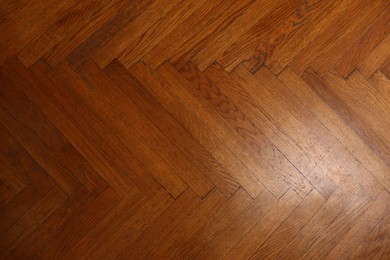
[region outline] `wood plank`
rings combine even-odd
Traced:
[[[295,57],[290,59],[289,66],[300,76],[312,63],[316,61],[318,56],[322,53],[326,53],[336,46],[336,47],[341,48],[340,43],[342,40],[346,40],[341,32],[347,32],[345,35],[352,32],[349,28],[355,28],[360,25],[359,21],[368,15],[369,15],[369,11],[361,14],[360,10],[366,10],[367,5],[367,1],[344,1],[335,11],[329,18],[324,19],[324,24],[318,24],[320,32],[313,31],[317,36],[314,40],[310,40],[310,44],[299,52]],[[378,4],[382,1],[375,1],[375,3],[372,7],[378,7]],[[328,63],[332,61],[332,55],[327,59]],[[332,43],[339,43],[336,45]]]
[[[318,143],[325,149],[326,153],[330,155],[331,159],[339,169],[336,174],[331,174],[332,180],[339,179],[336,183],[340,185],[345,192],[351,192],[355,190],[364,194],[370,193],[374,197],[381,191],[383,187],[372,175],[340,142],[320,121],[305,105],[300,96],[294,94],[266,68],[262,67],[255,75],[255,76],[280,104],[284,106],[290,113],[294,117],[304,126]],[[295,93],[295,86],[292,86]],[[285,83],[290,84],[289,80]]]
[[[390,2],[386,0],[299,0],[187,1],[149,0],[74,0],[58,3],[52,0],[10,0],[0,4],[0,134],[0,258],[15,259],[310,259],[387,259],[389,254],[390,172],[390,67],[389,36]]]
[[[375,135],[377,140],[383,142],[383,145],[377,147],[382,149],[382,156],[388,161],[390,157],[390,153],[388,148],[389,138],[387,134],[387,130],[390,126],[390,119],[385,115],[388,115],[390,111],[390,106],[388,103],[389,97],[383,95],[386,93],[380,93],[368,83],[362,75],[358,72],[353,72],[345,82],[333,73],[328,73],[324,79],[324,80],[335,94],[346,103],[357,116],[356,120],[366,122],[367,126],[365,126],[366,131]],[[339,88],[342,83],[343,88]]]
[[[327,74],[323,81],[313,70],[307,70],[302,76],[303,80],[313,89],[315,93],[323,99],[343,120],[346,124],[350,126],[365,143],[369,147],[373,150],[378,157],[382,159],[385,164],[390,168],[385,151],[389,150],[386,143],[381,140],[359,117],[346,103],[331,90],[331,85],[340,87],[347,84],[344,79],[336,75],[329,75],[332,76],[328,81]],[[350,85],[345,87],[350,88]]]
[[[71,253],[70,251],[66,257],[73,258],[82,258],[90,256],[97,259],[101,259],[114,258],[118,253],[124,251],[131,242],[169,207],[175,201],[162,189],[149,199],[140,200],[137,204],[134,200],[129,198],[135,194],[129,194],[128,199],[123,200],[111,210],[109,214],[84,237]]]
[[[190,31],[193,36],[185,41],[177,50],[169,60],[175,68],[180,68],[188,62],[207,45],[209,41],[214,35],[223,30],[236,20],[240,18],[241,15],[254,5],[256,1],[252,0],[247,0],[243,1],[235,1],[231,2],[221,1],[213,1],[213,3],[222,3],[218,5],[213,5],[213,8],[209,8],[205,5],[206,14],[198,14],[190,19],[189,24],[185,24],[185,30]],[[202,21],[202,25],[201,27],[197,21],[199,16]],[[207,17],[209,19],[204,19],[203,17]]]
[[[309,66],[323,76],[328,70],[333,69],[335,63],[348,51],[353,47],[354,42],[365,34],[369,28],[370,24],[375,23],[378,19],[382,19],[382,14],[390,12],[390,6],[389,2],[381,0],[374,1],[368,6],[364,7],[357,17],[353,17],[353,22],[348,26],[338,39],[332,40],[326,47],[321,50],[321,54],[316,57],[314,62]]]
[[[337,189],[332,195],[321,207],[317,212],[310,220],[299,232],[292,240],[288,241],[286,246],[279,252],[276,258],[282,258],[297,259],[301,258],[304,254],[319,237],[324,233],[326,229],[343,210],[348,204],[349,198],[343,194]]]
[[[125,145],[99,117],[94,111],[89,108],[78,94],[72,90],[72,86],[76,88],[84,84],[72,71],[59,68],[53,72],[46,66],[42,62],[33,67],[35,75],[52,75],[44,80],[41,79],[42,85],[37,85],[30,95],[46,114],[67,137],[80,152],[89,161],[108,183],[108,184],[120,194],[125,195],[136,185],[146,194],[152,195],[159,189],[160,185],[155,179],[135,157]],[[106,145],[116,148],[108,150],[102,148]],[[91,126],[94,130],[93,132],[89,131]],[[56,100],[54,105],[52,99]]]
[[[313,257],[317,257],[324,258],[333,247],[340,241],[347,231],[353,227],[357,218],[359,218],[367,209],[370,204],[370,199],[363,197],[355,197],[327,228],[326,230],[313,244],[305,253],[301,258],[308,259]]]
[[[9,256],[12,259],[24,259],[32,257],[36,253],[42,251],[50,241],[72,223],[77,220],[79,216],[85,209],[95,199],[82,185],[77,191],[70,196],[64,204],[49,216],[44,223],[27,237]]]
[[[160,129],[178,148],[192,160],[198,169],[205,173],[207,172],[207,176],[205,175],[198,176],[199,180],[194,181],[205,187],[210,186],[209,180],[213,181],[214,178],[208,176],[218,174],[219,170],[222,170],[218,162],[213,158],[211,154],[201,146],[165,108],[155,100],[142,84],[118,63],[112,63],[105,68],[105,70],[110,78],[111,77],[127,96],[134,102],[137,107],[142,108],[140,112],[154,123],[156,127]]]
[[[106,214],[112,210],[118,202],[120,198],[110,187],[105,190],[98,197],[86,206],[86,208],[77,216],[75,220],[64,228],[58,235],[51,239],[41,251],[36,253],[34,257],[41,258],[62,258],[62,256],[67,254],[90,230],[106,216]]]
[[[8,130],[13,133],[18,141],[24,144],[24,147],[42,167],[50,175],[55,179],[57,184],[61,186],[69,196],[76,188],[80,183],[92,192],[98,193],[107,187],[107,183],[95,171],[91,166],[68,141],[62,134],[41,112],[36,106],[25,94],[21,93],[21,89],[26,88],[26,83],[34,79],[27,78],[24,82],[22,78],[18,78],[18,80],[8,87],[1,88],[1,97],[2,101],[1,120]],[[23,124],[25,128],[18,128]],[[14,74],[17,70],[18,69],[14,69]]]
[[[14,196],[12,200],[2,207],[0,217],[0,234],[1,234],[18,221],[20,217],[30,210],[41,198],[41,197],[31,185],[28,185],[20,192],[15,196]]]
[[[1,185],[7,188],[4,191],[6,190],[10,192],[15,195],[25,188],[26,184],[21,181],[18,177],[19,174],[6,168],[2,165],[0,165],[0,177]]]
[[[249,72],[245,69],[243,65],[240,65],[231,73],[232,77],[248,95],[236,90],[235,95],[238,98],[236,103],[241,105],[244,112],[265,134],[275,145],[291,162],[311,184],[316,186],[320,193],[327,199],[337,187],[333,181],[337,181],[337,179],[333,180],[328,174],[340,170],[338,166],[333,163],[329,164],[325,164],[319,163],[325,155],[330,160],[330,155],[325,150],[310,134],[299,121],[292,116],[289,110],[282,106],[262,84]],[[308,153],[309,149],[312,152]]]
[[[368,118],[370,113],[375,113],[371,115],[371,119],[380,119],[384,122],[373,127],[377,133],[383,133],[384,138],[386,138],[386,132],[381,129],[376,129],[382,127],[386,129],[390,126],[390,119],[388,119],[386,115],[390,114],[390,96],[388,91],[382,91],[382,89],[373,87],[357,70],[348,77],[347,81],[351,87],[355,92],[351,92],[351,98],[354,102],[353,108],[361,115]],[[358,99],[363,99],[365,103],[365,108],[358,109],[356,105],[358,104]],[[345,99],[347,103],[350,100]],[[358,91],[359,95],[355,94]]]
[[[241,214],[234,219],[230,225],[226,226],[213,240],[200,254],[196,256],[196,259],[220,259],[224,258],[239,241],[246,235],[269,210],[277,200],[274,197],[266,188],[259,194]]]
[[[54,65],[58,64],[69,54],[78,46],[82,43],[92,34],[102,26],[110,22],[115,16],[118,12],[118,10],[124,7],[127,2],[119,0],[109,0],[109,2],[103,6],[100,10],[95,13],[92,19],[79,30],[74,34],[69,34],[65,37],[54,47],[50,51],[45,54],[45,59],[49,64]]]
[[[77,43],[80,44],[74,48],[67,58],[75,67],[79,67],[82,65],[94,55],[98,52],[101,47],[108,43],[113,36],[120,31],[136,18],[149,6],[155,1],[151,0],[134,0],[130,2],[128,1],[121,1],[119,8],[114,9],[114,13],[110,19],[101,24],[99,22],[99,26],[88,33],[89,36],[82,41]],[[85,30],[89,31],[89,27]],[[99,20],[97,18],[97,23]]]
[[[146,229],[120,254],[120,259],[124,259],[135,258],[140,259],[144,258],[154,249],[156,244],[160,243],[167,238],[168,234],[178,225],[190,215],[196,211],[201,203],[201,200],[189,189],[188,189],[163,212],[159,218],[158,218]]]
[[[290,215],[293,210],[297,207],[301,200],[299,196],[292,190],[288,190],[279,200],[267,213],[243,238],[229,253],[226,257],[228,259],[241,259],[250,257],[268,238],[281,224]]]
[[[386,62],[390,56],[390,34],[388,34],[386,38],[371,52],[357,68],[362,75],[367,78],[368,78]]]
[[[2,208],[6,206],[9,201],[11,201],[14,196],[11,191],[7,188],[7,186],[2,183],[0,185],[0,212]]]
[[[390,253],[390,243],[388,235],[390,231],[390,214],[386,214],[380,221],[378,225],[373,228],[365,239],[364,242],[359,245],[349,257],[351,259],[360,259],[365,257],[369,257],[373,259],[379,259],[387,257]]]
[[[62,158],[66,158],[75,155],[65,153],[66,149],[71,150],[72,148],[67,142],[62,135],[47,119],[25,95],[18,90],[17,84],[26,84],[21,81],[16,84],[7,79],[9,85],[1,88],[1,93],[0,97],[2,102],[0,111],[1,121],[14,136],[40,165],[60,186],[68,195],[75,191],[79,185],[78,181],[68,168],[76,165],[72,164],[63,165],[64,161],[60,162]],[[55,155],[56,152],[61,154],[65,157]],[[29,127],[20,128],[21,124]],[[57,151],[48,148],[50,147],[56,148]],[[4,71],[2,71],[3,82],[4,80]],[[52,137],[50,139],[44,138],[48,136]],[[79,176],[84,176],[84,173]]]
[[[315,39],[322,31],[326,29],[333,19],[337,17],[339,12],[340,12],[349,5],[351,1],[347,0],[337,0],[335,1],[320,1],[313,5],[319,7],[318,11],[314,10],[315,14],[304,20],[300,26],[303,26],[292,35],[287,38],[285,42],[275,47],[272,53],[267,55],[265,60],[265,64],[274,74],[279,74],[298,53],[309,45],[313,39]],[[255,65],[249,65],[252,64],[262,64],[256,61],[256,57],[252,57],[251,61],[244,63],[248,68]],[[312,2],[308,1],[309,5]],[[254,72],[252,68],[251,72]]]
[[[213,187],[211,183],[206,179],[203,174],[194,164],[191,159],[181,152],[176,145],[169,140],[164,133],[146,118],[142,114],[140,109],[127,97],[123,91],[114,84],[95,63],[91,62],[86,64],[82,74],[90,85],[103,93],[106,101],[110,96],[116,103],[112,103],[119,114],[114,117],[109,116],[105,120],[118,126],[119,134],[128,140],[131,146],[133,151],[138,152],[137,158],[144,161],[143,164],[147,167],[154,163],[156,168],[152,171],[159,181],[171,182],[168,187],[172,186],[177,190],[172,195],[176,198],[184,189],[187,182],[200,197],[204,197]],[[123,118],[120,123],[116,118]],[[133,127],[126,127],[130,123]],[[100,111],[107,114],[105,110]],[[90,91],[89,95],[93,94]]]
[[[160,42],[144,55],[145,56],[141,59],[146,62],[153,71],[169,57],[170,57],[172,64],[181,64],[180,60],[187,60],[193,56],[196,52],[200,50],[200,45],[212,34],[225,19],[224,13],[231,14],[238,11],[236,5],[241,6],[242,3],[247,1],[242,1],[234,3],[221,1],[201,1],[197,1],[201,3],[201,5],[194,13],[179,25],[169,34],[163,38]],[[180,34],[179,38],[175,37]],[[202,20],[198,18],[202,16]],[[231,17],[235,17],[233,14]]]
[[[59,3],[56,1],[51,0],[47,1],[43,0],[33,0],[35,1],[30,1],[16,9],[15,12],[8,13],[8,15],[2,16],[2,22],[0,26],[0,32],[2,36],[0,43],[0,64],[3,64],[7,60],[11,58],[38,35],[43,33],[62,16],[63,12],[65,12],[81,0],[76,0],[64,1]]]
[[[338,114],[327,105],[316,92],[291,70],[292,69],[286,68],[278,77],[284,84],[295,96],[299,96],[302,105],[307,107],[316,117],[338,140],[342,145],[346,147],[351,154],[374,176],[378,179],[384,172],[390,172],[389,168],[359,136],[340,118]],[[371,184],[366,186],[370,189],[378,185],[372,186],[372,182],[370,181]],[[389,189],[385,181],[381,181],[382,184]],[[336,143],[332,143],[332,146],[340,146]],[[345,152],[341,154],[345,157]]]
[[[9,187],[10,187],[11,191],[18,192],[28,183],[37,189],[38,192],[42,195],[46,194],[51,188],[54,183],[44,170],[31,156],[0,122],[0,139],[2,144],[0,149],[1,153],[0,159],[2,171],[1,170],[2,182]]]
[[[311,190],[311,185],[304,177],[270,141],[258,127],[258,126],[249,119],[233,102],[237,100],[230,101],[221,90],[224,90],[227,95],[232,96],[236,89],[242,88],[219,66],[216,63],[205,70],[203,74],[207,77],[202,82],[199,89],[204,97],[210,101],[221,114],[237,131],[248,143],[258,155],[257,160],[257,164],[264,169],[265,175],[258,178],[278,197],[287,191],[287,187],[292,187],[296,192],[304,196]],[[281,193],[275,194],[276,189],[280,189]],[[207,80],[209,80],[210,84],[206,84]]]
[[[212,154],[214,158],[221,163],[228,172],[231,177],[245,188],[252,197],[256,197],[262,190],[263,186],[252,173],[246,167],[225,145],[226,145],[222,138],[214,136],[220,131],[214,132],[210,124],[203,121],[208,120],[210,111],[207,107],[192,98],[183,85],[188,84],[172,66],[165,64],[158,70],[158,75],[163,79],[165,83],[159,83],[155,79],[153,84],[145,84],[149,92],[154,94],[154,97],[159,98],[160,96],[165,99],[161,104],[168,103],[164,107],[178,119],[181,123],[198,141],[206,149]],[[141,79],[145,82],[149,82],[152,78],[145,67],[141,66],[134,66],[130,71],[136,78]],[[232,140],[230,134],[227,134],[224,140]],[[225,181],[230,178],[224,177],[224,173],[220,178]],[[199,111],[202,115],[198,115]]]
[[[191,61],[202,71],[209,65],[214,61],[219,59],[225,50],[229,47],[238,39],[248,30],[253,26],[261,19],[269,15],[279,4],[287,2],[283,0],[273,1],[273,2],[258,0],[237,19],[231,22],[227,27],[215,34],[209,39],[207,43],[199,53],[197,53]]]
[[[267,58],[272,55],[273,49],[301,27],[303,23],[303,21],[309,19],[312,12],[315,7],[316,2],[310,3],[307,1],[294,0],[296,1],[289,1],[278,4],[277,8],[268,15],[260,20],[249,30],[239,38],[236,42],[226,49],[221,58],[216,61],[229,72],[244,60],[248,60],[255,56],[253,64],[250,65],[252,74],[261,66],[262,66]]]
[[[71,8],[55,23],[47,30],[37,38],[26,46],[18,55],[18,58],[27,68],[35,63],[51,49],[57,45],[61,40],[68,36],[72,36],[93,17],[94,13],[104,5],[106,1],[81,1]]]
[[[319,192],[314,189],[308,195],[291,214],[272,234],[265,242],[262,246],[259,247],[251,257],[253,259],[258,259],[275,258],[287,245],[286,241],[291,241],[298,233],[317,212],[322,205],[325,201],[323,197],[319,193]]]
[[[216,212],[222,208],[224,203],[226,200],[222,194],[215,190],[214,190],[205,198],[203,202],[194,214],[190,215],[170,232],[166,239],[161,242],[159,246],[154,248],[152,252],[147,255],[147,258],[154,259],[167,257],[172,256],[178,254],[178,251],[185,247],[186,243],[189,243],[191,238],[207,221]]]
[[[143,57],[147,52],[158,44],[163,38],[167,36],[172,32],[183,22],[189,17],[204,4],[205,0],[201,1],[183,1],[178,3],[178,5],[159,20],[138,37],[128,41],[124,50],[119,56],[118,60],[119,59],[124,66],[128,68],[137,63],[139,59]]]
[[[345,78],[352,73],[355,68],[362,62],[379,43],[383,41],[387,34],[390,33],[390,27],[387,25],[390,21],[390,12],[384,12],[377,20],[362,37],[358,39],[351,49],[346,52],[340,60],[335,66],[336,71]]]
[[[142,35],[149,28],[163,17],[169,13],[180,1],[154,0],[151,5],[146,8],[135,20],[131,22],[125,27],[114,35],[103,47],[99,49],[99,52],[94,55],[93,58],[97,63],[100,67],[104,67],[108,64],[115,58],[116,58],[123,52],[126,47],[128,43],[136,39]]]
[[[388,191],[383,191],[358,220],[348,232],[336,246],[332,250],[327,256],[328,259],[345,258],[351,255],[359,244],[361,240],[365,237],[374,226],[378,224],[382,217],[388,215],[389,211],[389,207],[390,195]]]
[[[389,80],[390,78],[390,59],[388,59],[383,65],[380,70]]]
[[[65,202],[66,198],[65,194],[61,190],[55,187],[50,191],[38,202],[24,215],[20,217],[17,223],[8,228],[6,232],[2,233],[0,237],[0,256],[5,259],[9,253],[13,250],[27,237],[36,229],[56,210]]]
[[[122,92],[114,85],[110,82],[106,85],[99,81],[89,83],[82,81],[79,77],[72,69],[67,66],[63,66],[62,69],[68,75],[73,78],[73,82],[78,82],[77,86],[68,85],[76,95],[80,97],[83,103],[96,115],[111,128],[110,132],[119,139],[127,154],[131,155],[131,161],[139,161],[133,167],[141,168],[145,167],[147,171],[133,171],[142,182],[142,178],[147,178],[143,183],[148,183],[151,177],[148,173],[153,174],[160,183],[175,197],[182,193],[186,186],[179,176],[175,176],[171,165],[169,165],[163,159],[152,147],[145,144],[139,137],[140,131],[136,134],[134,129],[127,127],[128,122],[133,121],[128,116],[124,120],[123,115],[130,115],[134,114],[130,101],[124,97]],[[113,95],[116,96],[111,100],[107,98]],[[93,64],[89,66],[97,66]],[[130,160],[128,156],[126,160]]]
[[[180,101],[169,89],[177,86],[170,84],[170,87],[163,84],[158,78],[164,78],[163,74],[161,77],[153,74],[143,65],[139,63],[131,68],[131,75],[139,81],[144,82],[143,86],[164,109],[174,117],[205,150],[205,155],[209,154],[212,156],[202,156],[203,165],[213,165],[207,171],[209,179],[217,186],[220,191],[228,197],[236,192],[239,185],[236,181],[234,175],[238,173],[235,169],[230,171],[229,166],[235,160],[237,160],[232,153],[225,148],[223,144],[213,133],[193,112],[189,111],[187,105]],[[171,79],[171,76],[165,76],[170,79]],[[225,164],[228,160],[230,164]],[[199,157],[200,155],[194,156]]]
[[[201,252],[202,252],[203,248],[209,244],[213,241],[215,235],[219,233],[225,226],[229,226],[247,207],[252,201],[251,197],[242,189],[239,189],[225,204],[221,210],[215,212],[213,216],[209,218],[208,223],[201,228],[189,242],[185,246],[181,251],[179,255],[181,257],[191,259],[193,258]]]

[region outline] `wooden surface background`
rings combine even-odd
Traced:
[[[220,0],[7,0],[0,4],[0,259],[333,259],[390,259],[390,0],[242,0],[238,1]]]

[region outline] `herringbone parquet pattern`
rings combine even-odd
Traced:
[[[386,259],[390,256],[390,0],[273,0],[212,1],[202,0],[66,0],[8,0],[0,4],[0,259]]]

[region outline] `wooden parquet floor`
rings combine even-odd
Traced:
[[[0,4],[0,259],[390,259],[390,0],[242,0],[238,1],[218,0],[7,0]]]

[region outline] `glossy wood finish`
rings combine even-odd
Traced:
[[[390,2],[386,0],[292,0],[195,1],[191,0],[107,0],[99,1],[9,0],[0,4],[0,259],[390,259]]]

